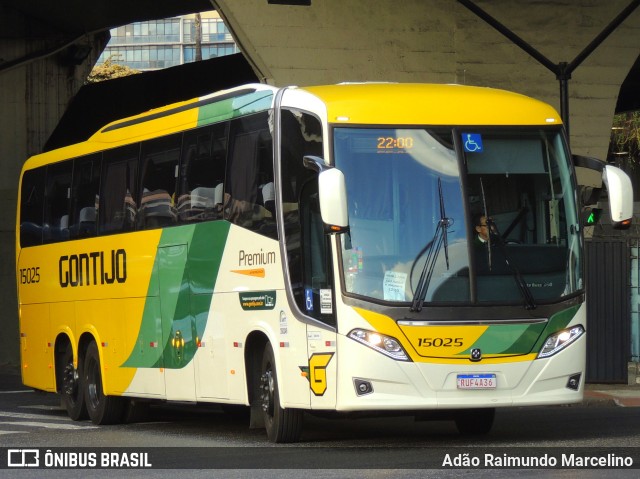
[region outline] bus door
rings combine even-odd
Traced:
[[[302,257],[303,261],[304,312],[318,321],[307,323],[308,377],[310,385],[311,409],[335,408],[337,391],[336,382],[336,337],[335,292],[332,284],[331,249],[331,238],[324,233],[324,227],[320,214],[317,180],[311,180],[301,190],[300,208]]]
[[[187,257],[188,249],[187,244],[158,247],[159,284],[161,317],[163,333],[167,335],[163,357],[165,376],[166,400],[196,401],[194,364],[193,359],[197,348],[197,337],[195,319],[191,313],[191,306]]]

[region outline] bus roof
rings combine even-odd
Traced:
[[[339,124],[426,125],[545,125],[562,124],[559,115],[552,107],[540,101],[515,93],[489,88],[454,85],[390,83],[346,83],[337,85],[294,88],[317,97],[326,105],[329,123]],[[86,141],[34,156],[24,165],[26,169],[68,158],[77,157],[138,141],[165,135],[271,108],[277,88],[262,84],[251,84],[214,93],[203,97],[169,105],[110,123],[99,130]]]
[[[457,125],[538,125],[561,124],[560,116],[552,107],[540,101],[516,93],[490,88],[455,85],[430,84],[382,83],[348,83],[335,85],[301,88],[317,97],[326,104],[329,122],[354,124]]]
[[[162,136],[253,113],[271,108],[276,88],[261,84],[251,84],[214,93],[198,98],[171,104],[107,124],[95,133],[86,141],[34,156],[25,165],[26,169],[69,158],[77,157],[147,139]]]

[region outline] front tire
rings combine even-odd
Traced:
[[[78,358],[78,368],[75,368],[73,362],[73,350],[72,346],[69,342],[62,356],[58,369],[60,376],[60,385],[59,394],[60,392],[62,406],[66,409],[67,413],[72,420],[77,421],[86,419],[88,415],[85,404],[83,386],[81,378],[82,378],[82,361]]]
[[[288,408],[284,409],[280,407],[279,390],[273,348],[268,342],[264,350],[261,369],[260,388],[260,397],[264,421],[268,439],[272,442],[277,443],[286,443],[297,442],[300,438],[302,432],[303,418],[303,410]]]
[[[87,349],[83,366],[83,378],[84,394],[88,415],[93,423],[99,425],[120,423],[122,421],[125,403],[123,397],[108,396],[104,394],[101,376],[101,370],[99,352],[96,343],[92,342]]]

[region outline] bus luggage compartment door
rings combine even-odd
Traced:
[[[195,320],[191,313],[191,306],[187,257],[188,249],[187,244],[158,247],[158,254],[160,305],[163,335],[166,339],[163,354],[165,373],[166,399],[171,400],[195,401],[195,379],[193,358],[197,349],[197,338]]]

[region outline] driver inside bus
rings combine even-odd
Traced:
[[[478,214],[474,216],[475,231],[476,233],[474,240],[474,243],[478,245],[482,245],[486,244],[489,240],[489,227],[487,223],[487,217],[482,214]]]

